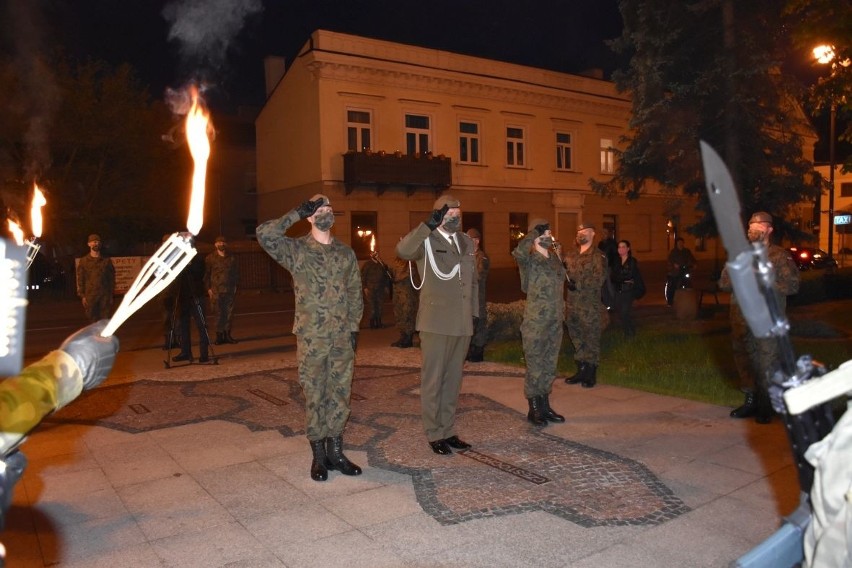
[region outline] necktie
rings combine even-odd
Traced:
[[[456,253],[460,254],[460,250],[458,245],[456,241],[455,235],[450,235],[450,239]]]

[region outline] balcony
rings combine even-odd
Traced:
[[[400,188],[405,190],[410,197],[419,189],[431,190],[437,192],[451,186],[451,162],[449,158],[442,156],[435,157],[430,154],[424,155],[404,155],[400,153],[379,152],[350,152],[343,155],[344,163],[344,177],[345,191],[347,195],[357,187],[376,188],[378,196],[391,188]]]

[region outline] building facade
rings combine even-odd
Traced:
[[[590,223],[613,230],[617,238],[631,240],[634,254],[645,260],[665,260],[679,230],[697,220],[693,202],[650,191],[631,203],[623,197],[603,198],[590,191],[589,178],[606,181],[616,169],[615,151],[628,127],[632,102],[610,82],[592,77],[565,74],[430,49],[317,30],[286,70],[280,60],[267,61],[268,100],[256,120],[258,217],[261,221],[281,215],[316,192],[328,194],[336,211],[335,235],[351,245],[362,260],[374,246],[384,258],[391,258],[398,239],[427,217],[437,194],[449,190],[461,199],[464,228],[479,228],[493,267],[514,267],[510,253],[534,217],[548,218],[559,241],[572,242],[578,223]],[[720,255],[719,243],[700,241],[680,230],[699,260]]]

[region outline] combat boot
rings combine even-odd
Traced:
[[[596,377],[597,365],[587,364],[587,371],[585,376],[581,382],[581,386],[584,388],[593,388],[596,384]]]
[[[528,421],[537,426],[543,426],[547,424],[547,421],[543,414],[543,396],[536,396],[528,399],[529,407],[527,418]]]
[[[406,339],[409,336],[401,331],[399,339],[391,344],[392,347],[396,347],[401,348],[405,347]],[[409,344],[410,342],[410,337],[409,339]]]
[[[754,393],[748,390],[745,394],[745,400],[743,405],[731,411],[730,416],[734,418],[741,418],[739,419],[755,416],[757,410],[757,406]]]
[[[217,332],[216,335],[215,344],[217,345],[221,345],[225,343],[225,341],[224,332]]]
[[[325,464],[327,469],[340,471],[343,475],[354,476],[362,474],[361,468],[350,461],[343,453],[343,448],[342,435],[326,438],[326,460]]]
[[[588,371],[588,363],[581,361],[576,361],[577,366],[578,370],[574,375],[565,379],[565,383],[570,384],[578,384],[583,382]]]
[[[565,422],[565,417],[557,413],[550,407],[549,400],[549,395],[542,395],[543,403],[543,410],[542,414],[544,419],[550,422],[554,422],[561,423]]]
[[[234,344],[238,343],[238,341],[233,338],[231,334],[230,330],[225,330],[227,331],[223,332],[224,338],[225,343]]]
[[[413,347],[413,334],[404,334],[403,340],[402,341],[400,346],[399,344],[399,347],[404,348],[409,348]]]
[[[483,354],[484,348],[479,346],[473,346],[473,344],[470,348],[467,360],[471,362],[483,362]]]
[[[311,478],[316,481],[325,481],[328,477],[328,473],[326,465],[327,461],[325,445],[326,439],[322,439],[318,440],[310,440],[310,444],[313,456],[310,472]]]

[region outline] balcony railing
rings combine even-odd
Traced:
[[[344,182],[347,194],[357,187],[375,188],[380,195],[389,188],[402,188],[410,195],[419,189],[438,191],[451,186],[451,160],[445,156],[419,155],[406,155],[399,153],[380,152],[351,152],[344,154]]]

